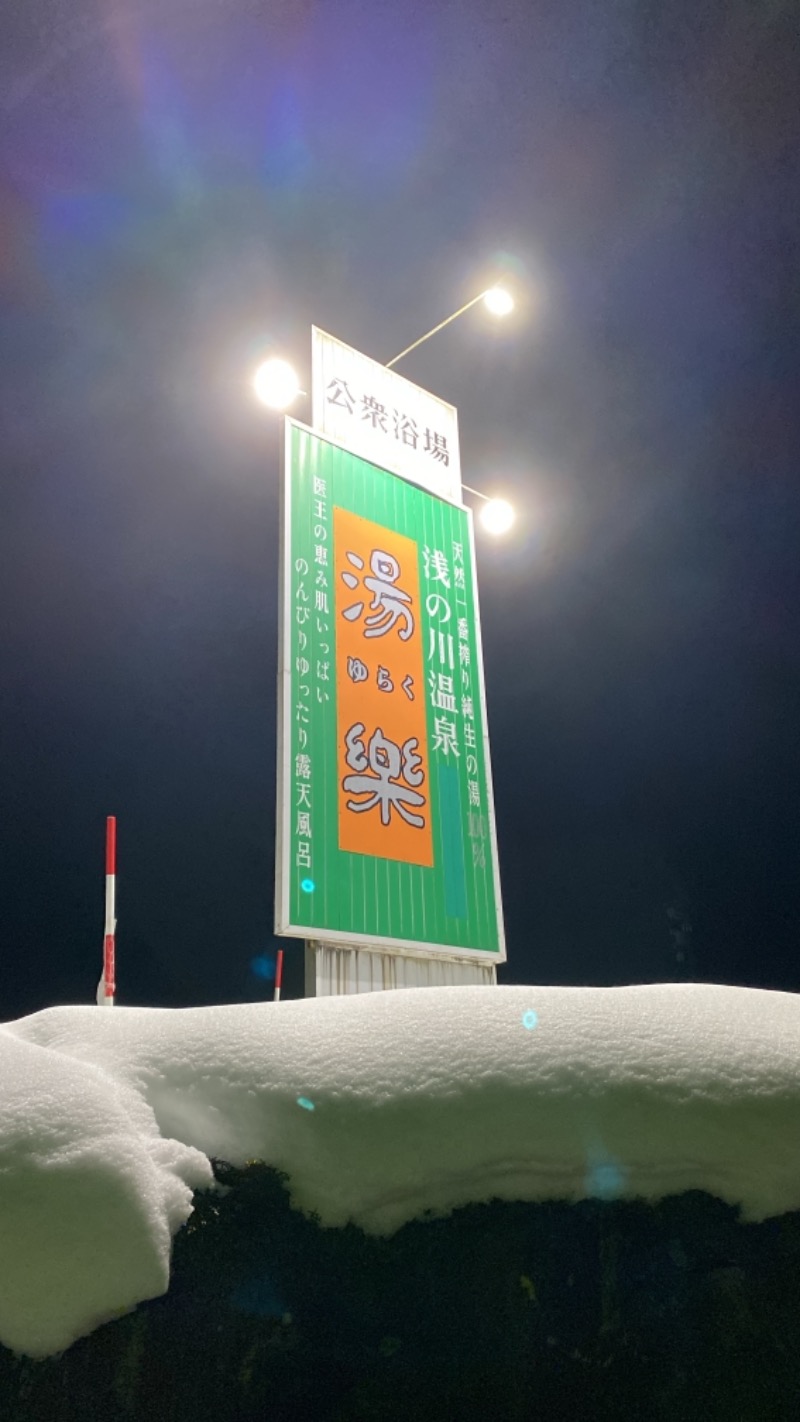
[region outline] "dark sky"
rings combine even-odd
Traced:
[[[503,982],[607,984],[684,978],[800,989],[800,504],[798,0],[506,0],[274,0],[32,0],[5,8],[0,27],[0,362],[0,1018],[94,997],[102,943],[104,816],[119,816],[119,1001],[174,1006],[271,996],[250,964],[272,950],[279,423],[251,399],[248,376],[262,354],[284,353],[308,376],[311,321],[384,361],[500,273],[514,282],[520,311],[502,327],[476,309],[402,364],[403,373],[459,405],[465,481],[512,497],[520,516],[513,538],[478,548],[488,699],[509,956]],[[680,963],[667,909],[693,929]],[[290,947],[289,990],[299,990],[300,947]]]

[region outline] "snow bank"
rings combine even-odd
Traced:
[[[36,1356],[52,1352],[167,1286],[170,1237],[190,1213],[190,1189],[210,1181],[208,1155],[239,1164],[259,1158],[287,1173],[293,1204],[334,1227],[352,1221],[368,1232],[389,1234],[414,1217],[478,1201],[641,1197],[652,1200],[689,1189],[703,1189],[733,1204],[751,1221],[800,1208],[800,996],[756,990],[685,984],[618,988],[435,988],[296,1002],[181,1010],[58,1007],[0,1028],[0,1342]]]
[[[38,1356],[59,1351],[101,1323],[168,1288],[170,1239],[192,1210],[192,1187],[209,1183],[210,1165],[201,1153],[160,1135],[152,1112],[134,1090],[89,1063],[70,1059],[4,1031],[0,1031],[0,1339],[6,1346]]]

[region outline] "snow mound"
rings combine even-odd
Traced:
[[[210,1182],[209,1156],[240,1164],[259,1158],[288,1174],[292,1203],[332,1227],[353,1222],[370,1233],[391,1234],[410,1219],[479,1201],[640,1197],[651,1200],[690,1189],[703,1189],[735,1205],[752,1221],[800,1208],[800,996],[721,986],[672,984],[611,988],[462,987],[423,989],[284,1003],[178,1010],[60,1007],[0,1028],[0,1279],[0,1342],[35,1356],[57,1351],[98,1323],[167,1288],[170,1238],[190,1212],[190,1189]]]
[[[213,1177],[208,1160],[198,1151],[160,1136],[152,1113],[135,1091],[88,1063],[71,1059],[0,1031],[0,1340],[8,1347],[37,1357],[58,1352],[103,1322],[168,1289],[170,1239],[192,1211],[192,1188],[208,1184]]]

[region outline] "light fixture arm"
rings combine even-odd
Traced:
[[[487,502],[491,502],[491,496],[488,496],[480,491],[462,483],[462,489],[482,499]]]
[[[484,291],[466,303],[460,308],[421,337],[403,350],[391,360],[386,363],[386,368],[392,368],[397,362],[468,310],[480,301],[488,293]]]

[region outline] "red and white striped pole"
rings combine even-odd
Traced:
[[[283,964],[284,950],[279,948],[277,952],[276,973],[274,995],[274,1001],[277,1002],[280,1000]]]
[[[115,993],[115,931],[116,927],[115,906],[116,862],[116,817],[108,816],[106,823],[106,869],[105,920],[103,962],[103,971],[97,991],[97,1005],[113,1006]]]

